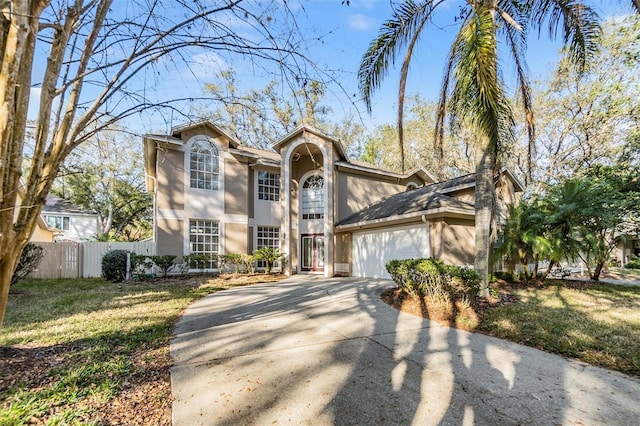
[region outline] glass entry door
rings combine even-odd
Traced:
[[[302,271],[324,271],[324,234],[303,234],[301,239],[302,263],[301,267]]]

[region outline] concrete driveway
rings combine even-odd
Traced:
[[[397,311],[383,303],[379,296],[384,289],[392,285],[391,281],[347,278],[326,279],[312,276],[298,275],[282,282],[231,289],[205,297],[189,307],[177,325],[170,351],[175,362],[171,374],[173,395],[173,425],[307,424],[312,425],[473,425],[531,424],[604,425],[640,425],[640,380],[498,339],[453,329]]]

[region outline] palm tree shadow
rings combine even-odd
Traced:
[[[548,368],[543,376],[552,378],[553,385],[548,389],[548,379],[538,384],[529,380],[545,367],[531,359],[531,353],[518,351],[519,346],[497,339],[470,333],[401,312],[387,305],[377,305],[373,313],[370,301],[360,296],[359,301],[361,309],[370,311],[372,317],[376,319],[370,336],[359,338],[356,350],[341,344],[335,348],[334,355],[337,361],[351,362],[353,366],[348,376],[327,407],[337,425],[373,424],[381,425],[396,424],[502,424],[561,423],[564,416],[564,376],[562,367]],[[532,364],[525,368],[528,377],[521,377],[520,371],[526,363]],[[458,312],[454,311],[449,325],[454,325]],[[553,401],[554,408],[549,411],[549,401]],[[423,312],[429,312],[423,304]]]

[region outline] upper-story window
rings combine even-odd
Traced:
[[[258,198],[261,200],[275,201],[279,201],[280,189],[280,174],[271,173],[266,171],[258,171]]]
[[[193,188],[213,190],[219,189],[219,156],[217,148],[211,142],[198,140],[192,144],[190,152],[190,186]]]
[[[318,175],[312,175],[304,181],[302,192],[302,209],[303,219],[320,219],[324,218],[324,204],[323,200],[324,190],[324,180],[322,176]]]
[[[45,221],[49,227],[67,231],[70,230],[70,217],[66,216],[62,216],[46,215],[45,217]]]
[[[406,191],[409,191],[414,190],[418,188],[418,186],[417,184],[413,182],[409,182],[406,186]]]

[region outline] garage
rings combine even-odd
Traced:
[[[425,258],[430,256],[429,232],[429,224],[422,224],[400,227],[391,227],[353,232],[352,237],[352,275],[357,277],[380,278],[391,279],[385,268],[386,262],[393,259]]]

